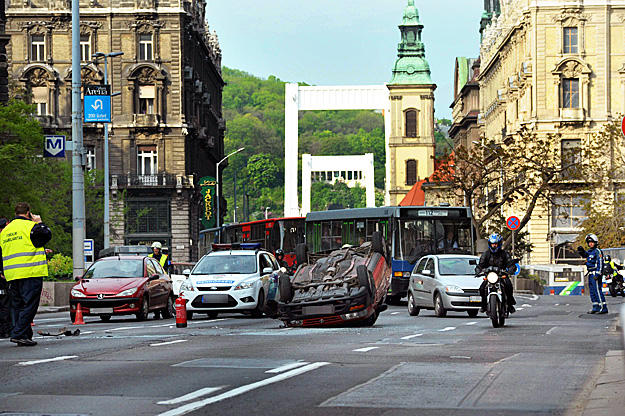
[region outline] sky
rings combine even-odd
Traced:
[[[400,39],[399,26],[407,0],[207,0],[206,16],[211,32],[216,29],[223,55],[222,65],[263,78],[273,75],[285,82],[304,82],[310,85],[380,85],[390,81]],[[433,81],[438,85],[435,94],[436,118],[451,118],[451,105],[453,98],[453,81],[455,58],[459,56],[477,57],[479,53],[479,28],[484,2],[480,0],[415,0],[424,28],[422,38],[425,43],[427,59],[431,68]]]

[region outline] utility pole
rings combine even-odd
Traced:
[[[72,160],[72,241],[73,277],[82,276],[84,272],[84,252],[85,228],[84,163],[83,135],[82,120],[81,79],[80,31],[79,0],[72,0],[72,139],[73,143]]]

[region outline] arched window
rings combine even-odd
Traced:
[[[416,110],[409,110],[405,112],[405,136],[409,138],[417,138],[417,114]]]
[[[406,161],[406,185],[410,186],[414,185],[417,181],[417,161],[416,161],[412,159]]]

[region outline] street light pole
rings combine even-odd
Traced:
[[[244,150],[246,148],[241,148],[233,152],[232,152],[219,161],[216,165],[216,200],[217,198],[216,207],[216,227],[219,228],[220,226],[220,187],[219,172],[219,168],[220,164],[226,160],[231,156]]]
[[[104,237],[103,248],[109,248],[110,232],[110,210],[109,205],[110,201],[109,178],[109,123],[105,122],[104,125],[104,220],[103,218],[104,226],[104,232],[103,230]],[[96,60],[102,58],[104,59],[104,75],[105,83],[109,84],[107,68],[107,58],[123,55],[123,52],[113,52],[106,54],[97,51],[93,56]]]

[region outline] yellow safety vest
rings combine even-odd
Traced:
[[[48,270],[47,261],[44,247],[38,248],[33,245],[30,236],[31,231],[36,223],[32,221],[19,219],[15,219],[9,223],[6,227],[0,234],[0,245],[2,249],[2,258],[5,278],[8,281],[33,277],[43,277],[48,276]]]
[[[162,253],[159,262],[164,269],[165,265],[167,259],[167,255],[163,254]],[[148,256],[149,257],[155,258],[153,253]]]

